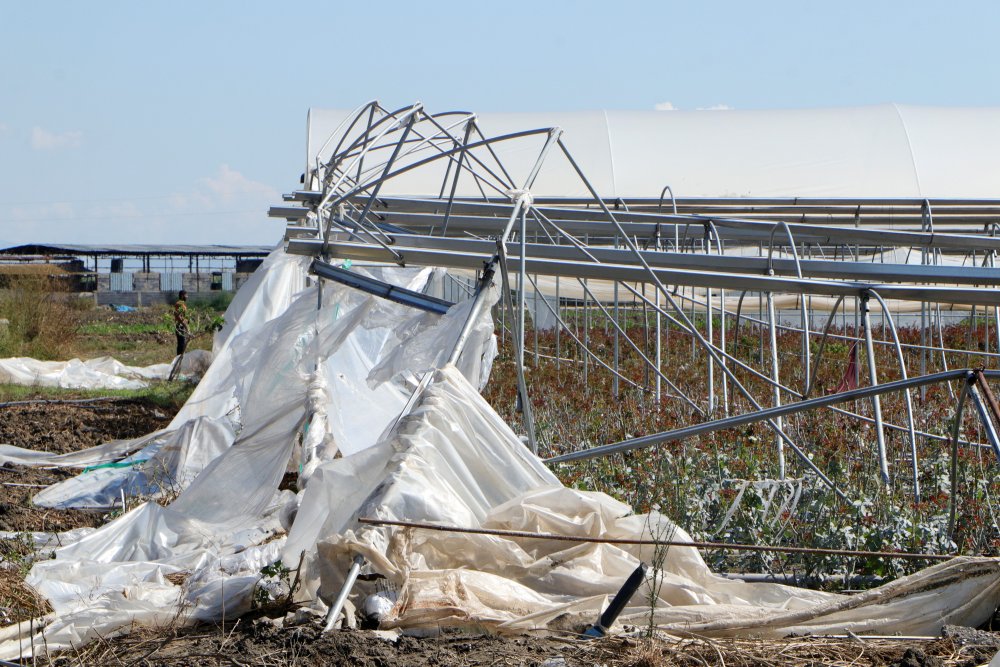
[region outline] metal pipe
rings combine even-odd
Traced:
[[[907,415],[908,432],[911,457],[912,478],[914,487],[914,499],[916,503],[920,503],[919,476],[916,442],[915,425],[910,389],[906,388],[904,392],[904,398]],[[894,342],[902,380],[908,379],[905,361],[897,330],[891,314],[885,302],[875,290],[869,290],[869,294],[875,297],[881,307],[883,314],[887,318],[891,334]]]
[[[622,375],[602,360],[587,347],[584,346],[585,351],[601,366],[613,374],[613,376],[638,389],[648,391],[648,389],[637,383]],[[557,321],[578,344],[582,343],[572,332],[561,318],[547,301],[543,300],[542,303],[547,307],[549,311],[557,320]],[[529,281],[537,290],[537,286],[532,280],[529,275]],[[691,401],[685,397],[685,400]]]
[[[681,390],[666,376],[656,369],[656,376],[658,383],[662,378],[672,390],[694,410],[701,416],[706,416],[706,412],[702,409]],[[613,321],[606,308],[595,297],[595,303],[602,312],[612,323],[615,328],[616,332],[621,330],[620,326],[617,321]],[[624,338],[649,367],[652,363],[632,340],[627,336]],[[592,297],[594,296],[587,286],[585,282],[581,280],[580,283],[588,296]],[[631,291],[632,287],[626,285]],[[618,373],[617,369],[612,372]]]
[[[876,426],[877,446],[880,475],[884,484],[888,487],[890,483],[885,440],[882,419],[881,407],[879,395],[871,396]],[[866,291],[861,298],[861,310],[865,335],[866,354],[869,368],[871,386],[878,386],[877,372],[872,341],[870,317],[868,305],[869,295]]]
[[[513,300],[510,295],[510,281],[505,254],[505,245],[498,242],[498,254],[502,283],[502,294],[505,305],[510,309],[511,327],[511,333],[515,350],[515,363],[517,367],[518,405],[529,441],[529,445],[533,453],[537,454],[537,443],[535,436],[532,410],[524,378],[523,363],[518,353],[518,341],[523,341],[523,318],[517,318],[514,312]]]
[[[445,213],[442,225],[442,236],[446,236],[448,227],[449,220],[454,202],[457,187],[466,152],[462,151],[459,155],[457,167],[448,200],[448,204]],[[470,136],[476,119],[472,118],[467,123],[465,130],[464,138],[461,145],[466,146],[469,142]],[[449,161],[449,168],[451,163]]]
[[[348,572],[341,590],[333,604],[330,608],[326,618],[323,630],[324,634],[332,630],[356,581],[365,558],[359,554],[354,557],[351,567]]]
[[[519,233],[520,251],[520,260],[518,266],[518,309],[517,316],[519,323],[519,337],[517,349],[519,374],[523,375],[525,344],[524,340],[526,315],[525,308],[525,294],[527,286],[526,259],[525,247],[526,243],[526,214],[523,206],[521,212],[521,220]],[[537,330],[537,320],[534,326]]]
[[[447,363],[456,365],[461,354],[485,302],[488,293],[493,281],[497,258],[487,264],[484,268],[468,318],[464,324]]]
[[[773,383],[772,392],[773,408],[781,407],[781,402],[778,351],[775,324],[775,313],[772,293],[768,291],[766,295],[769,326],[769,335],[771,359],[771,378]],[[776,435],[775,439],[778,461],[778,471],[779,479],[785,479],[786,471],[784,452],[784,443],[781,437]],[[783,418],[779,417],[774,420],[779,430],[783,429]]]
[[[713,345],[711,346],[721,358],[723,362],[731,362],[740,368],[766,383],[777,387],[781,390],[796,398],[802,398],[801,394],[790,387],[780,384],[774,385],[771,377],[762,373],[730,354]],[[630,285],[623,283],[626,288],[646,304],[656,309],[671,323],[678,327],[682,332],[693,335],[685,325],[671,316],[659,306],[656,305]],[[654,294],[660,294],[657,290]],[[721,365],[729,365],[725,363]]]
[[[310,271],[320,277],[331,280],[399,304],[442,315],[454,304],[445,300],[433,297],[344,269],[319,260],[315,260],[310,267]]]
[[[1000,438],[998,435],[989,411],[979,391],[980,382],[973,382],[969,387],[969,393],[973,400],[977,413],[987,435],[987,439],[992,447],[999,462],[1000,460]]]
[[[652,280],[656,287],[663,294],[667,301],[706,351],[720,361],[714,349],[700,334],[695,326],[687,317],[656,274],[652,270],[636,246],[632,243],[628,236],[624,235],[626,243],[637,259],[643,270]],[[774,421],[768,419],[768,426],[781,436],[797,455],[802,463],[816,474],[828,486],[844,500],[848,500],[846,495],[837,487]],[[560,139],[559,145],[563,153],[592,196],[597,200],[605,214],[619,233],[625,234],[616,218],[599,197],[589,181]],[[747,401],[757,410],[762,410],[760,405],[746,388],[727,367],[722,366],[723,370]]]
[[[828,395],[726,418],[707,422],[660,433],[648,435],[544,459],[545,463],[561,463],[593,458],[680,440],[716,431],[728,429],[820,408],[902,390],[908,387],[921,387],[962,378],[969,374],[968,370],[955,370],[948,372],[942,372]]]
[[[525,259],[528,272],[542,275],[589,278],[611,281],[652,283],[664,289],[664,284],[725,289],[744,289],[760,292],[802,292],[813,295],[852,296],[873,286],[872,282],[785,278],[738,273],[728,273],[691,269],[651,268],[644,256],[637,264],[623,263],[600,263],[551,257],[533,256]],[[458,267],[477,267],[494,253],[492,243],[485,243],[476,251],[428,247],[424,244],[403,245],[398,237],[390,261],[384,248],[350,241],[331,241],[327,246],[332,256],[357,260],[386,261],[396,262],[399,251],[405,253],[407,265]],[[889,285],[880,283],[875,286],[885,298],[919,302],[930,299],[942,303],[975,304],[993,307],[1000,303],[1000,290],[939,286]],[[321,241],[306,239],[291,239],[288,244],[290,254],[316,254],[322,245]],[[453,240],[434,237],[429,242]]]
[[[974,376],[970,370],[963,373],[965,379],[957,403],[952,432],[951,464],[950,477],[949,519],[947,536],[954,542],[954,529],[956,517],[958,490],[957,470],[958,466],[958,446],[961,429],[964,406],[971,385],[974,380]]]
[[[834,305],[827,320],[817,352],[816,358],[811,375],[803,393],[803,398],[807,398],[814,387],[816,378],[822,359],[823,354],[831,325],[835,319],[836,314],[845,297],[842,294],[837,300]],[[921,373],[922,376],[927,373]]]
[[[977,378],[977,384],[982,391],[986,399],[992,413],[994,419],[1000,422],[1000,407],[987,381],[982,369],[978,369],[975,371]]]
[[[598,638],[606,636],[608,631],[646,578],[647,566],[641,561],[624,583],[619,591],[614,597],[607,608],[600,616],[597,622],[584,632],[584,636],[588,638]]]

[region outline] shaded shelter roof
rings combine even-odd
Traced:
[[[26,244],[0,249],[0,255],[69,255],[130,257],[147,256],[235,256],[246,257],[255,256],[264,257],[274,248],[270,246],[204,245],[118,244],[102,244],[98,245],[78,244]]]

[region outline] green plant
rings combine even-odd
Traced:
[[[916,503],[908,439],[903,431],[886,430],[891,481],[888,487],[879,482],[871,401],[851,401],[838,406],[841,411],[821,410],[786,418],[783,428],[851,501],[843,502],[785,446],[786,478],[780,479],[775,435],[763,422],[553,468],[567,486],[607,492],[643,512],[656,505],[695,539],[764,545],[934,553],[1000,554],[999,481],[991,472],[990,451],[974,446],[959,446],[957,486],[951,489],[949,440],[956,403],[942,384],[912,396],[916,428],[932,435],[917,438],[917,477],[921,496]],[[617,368],[622,375],[616,396],[611,374],[564,334],[560,343],[551,331],[537,331],[539,358],[533,354],[536,331],[525,331],[529,389],[541,456],[545,457],[690,425],[706,420],[664,385],[664,397],[658,404],[651,393],[652,376],[637,353],[621,341]],[[704,557],[716,571],[790,572],[833,587],[829,577],[897,577],[926,565],[926,561],[721,550],[705,551]],[[683,392],[705,409],[708,363],[704,352],[676,327],[662,327],[662,370]],[[522,416],[514,410],[516,372],[509,335],[501,337],[501,349],[484,395],[516,431],[522,431]],[[815,397],[838,385],[847,368],[849,347],[858,334],[850,327],[833,327],[816,373]],[[742,322],[739,335],[748,345],[734,345],[731,329],[725,349],[769,377],[770,339],[758,324]],[[575,333],[607,366],[613,366],[613,331],[605,327],[604,317],[590,313],[587,329],[581,312],[564,314]],[[782,384],[795,389],[803,385],[800,333],[779,333],[777,342]],[[875,351],[880,383],[900,379],[899,366],[893,347],[880,344]],[[906,425],[906,408],[902,393],[882,397],[881,409],[886,423]],[[770,405],[770,387],[759,377],[731,365],[741,381],[765,407]],[[944,368],[941,353],[922,360],[918,349],[904,347],[904,357],[911,370],[925,363],[928,374]],[[966,408],[960,435],[969,442],[987,442],[975,412]],[[944,329],[945,345],[967,349],[968,330],[958,326]],[[752,412],[752,406],[729,386],[729,414]],[[634,331],[633,338],[650,359],[655,336],[652,331]],[[921,332],[916,327],[901,327],[898,332],[903,346],[921,343]],[[976,358],[948,351],[944,358],[951,368],[970,366]],[[948,535],[948,510],[953,501],[958,513],[954,534]],[[720,370],[714,369],[717,410],[722,401]],[[875,339],[888,340],[889,333],[875,328]],[[867,368],[862,355],[861,383],[867,383]]]
[[[286,566],[281,560],[261,568],[260,573],[261,577],[254,590],[252,603],[254,608],[263,609],[285,605],[289,602],[294,591],[295,582],[292,581],[292,576],[295,571]]]

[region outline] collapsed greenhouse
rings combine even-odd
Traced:
[[[700,635],[878,634],[934,635],[946,624],[977,626],[992,616],[1000,601],[1000,559],[954,552],[958,451],[988,456],[986,476],[1000,458],[999,410],[989,388],[1000,346],[1000,269],[995,268],[1000,217],[1000,111],[886,107],[819,111],[565,114],[552,121],[528,114],[429,113],[419,104],[389,111],[374,101],[351,112],[311,111],[303,186],[270,212],[287,223],[282,241],[235,297],[213,346],[213,358],[190,399],[165,430],[67,455],[45,457],[11,444],[0,448],[0,462],[86,470],[35,495],[39,507],[128,510],[102,528],[32,537],[55,556],[36,563],[26,579],[54,609],[44,618],[0,630],[0,659],[61,650],[135,627],[233,618],[249,610],[260,587],[280,586],[261,572],[279,562],[297,574],[288,596],[325,616],[328,628],[351,623],[358,609],[384,629],[419,633],[474,626],[500,632],[601,632],[642,625]],[[939,563],[852,596],[714,574],[691,536],[655,508],[643,513],[604,493],[563,485],[555,470],[753,424],[766,430],[773,458],[767,479],[778,515],[793,513],[806,485],[860,503],[820,461],[825,442],[810,437],[800,417],[835,413],[868,430],[864,458],[877,485],[922,501],[921,461],[929,451],[950,453],[949,513],[940,520],[942,551],[929,544],[914,556]],[[566,442],[540,431],[533,413],[532,372],[542,357],[590,381],[601,376],[612,394],[637,392],[653,412],[670,403],[685,407],[690,423],[609,443]],[[516,420],[511,426],[484,397],[500,338],[514,351]],[[835,340],[851,358],[835,391],[815,384]],[[923,420],[915,406],[925,400],[946,401],[951,425]],[[944,332],[952,322],[966,322],[976,344],[958,350]],[[666,344],[683,345],[689,363],[677,368],[663,364]],[[614,599],[622,614],[602,627],[601,615]],[[778,354],[780,336],[796,339],[795,354]],[[618,594],[641,565],[638,589]],[[594,323],[608,334],[591,341]],[[901,338],[904,322],[919,337]]]

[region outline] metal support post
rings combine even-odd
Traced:
[[[919,470],[917,456],[915,420],[913,414],[912,399],[909,387],[904,392],[904,398],[907,414],[908,433],[910,448],[912,476],[914,491],[914,499],[916,503],[920,503]],[[887,305],[880,295],[874,290],[869,290],[869,294],[879,302],[883,315],[887,319],[893,340],[902,379],[906,380],[908,376],[904,357],[896,326]]]
[[[958,491],[958,448],[961,430],[964,406],[971,386],[975,379],[973,372],[967,372],[962,385],[962,390],[959,396],[956,408],[952,431],[951,465],[950,476],[949,520],[947,533],[950,540],[954,540],[954,530],[956,518]]]
[[[872,399],[877,440],[879,468],[883,483],[888,486],[890,482],[880,400],[879,396],[875,395]],[[871,333],[870,313],[868,305],[869,296],[866,291],[861,297],[860,301],[865,337],[866,352],[870,376],[870,382],[872,386],[878,386],[877,372]]]
[[[533,418],[530,401],[527,393],[523,363],[523,317],[519,318],[512,312],[511,314],[512,334],[516,348],[515,357],[518,391],[518,405],[529,441],[529,445],[533,453],[537,454],[537,443],[535,437]],[[513,304],[510,295],[510,285],[505,256],[504,252],[501,250],[499,263],[502,281],[502,289],[504,296],[504,301],[512,311]]]
[[[776,329],[775,312],[772,293],[768,292],[766,296],[768,316],[771,359],[771,378],[773,382],[772,396],[773,400],[773,407],[777,408],[781,406],[778,348]],[[776,434],[775,441],[778,458],[778,471],[779,479],[786,479],[786,470],[784,452],[784,440]],[[779,430],[783,429],[782,417],[777,417],[775,422]]]

